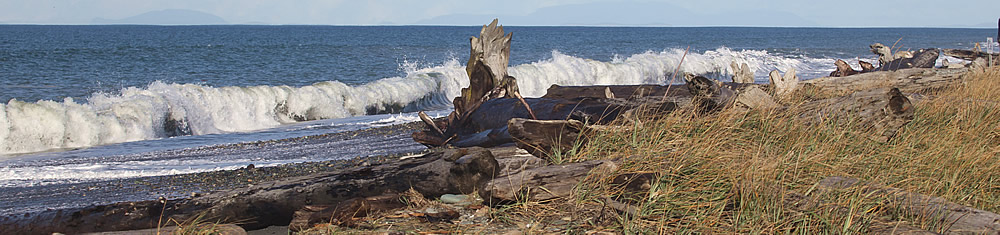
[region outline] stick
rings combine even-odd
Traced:
[[[683,55],[679,63],[671,77],[670,81],[668,84],[667,88],[663,97],[664,98],[660,99],[665,101],[668,96],[670,88],[674,82],[677,73],[678,73],[681,66],[689,51],[690,47],[691,46],[688,46]]]
[[[422,111],[421,111],[417,113],[419,114],[418,115],[423,122],[427,125],[429,126],[437,133],[441,136],[444,137],[444,133],[427,114]]]
[[[519,93],[520,92],[515,92],[514,94],[520,101],[525,107],[529,113],[532,118],[532,119],[537,120],[539,120],[538,119],[534,113],[533,112],[533,111],[528,104],[524,99]]]

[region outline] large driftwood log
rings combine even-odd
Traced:
[[[96,206],[78,210],[58,211],[41,214],[27,220],[0,222],[0,234],[35,234],[59,232],[83,233],[90,232],[136,230],[156,227],[161,216],[164,222],[170,219],[181,221],[200,215],[207,221],[221,220],[238,222],[240,226],[250,230],[277,225],[287,225],[293,217],[294,212],[307,205],[334,205],[352,199],[404,192],[411,188],[424,195],[435,197],[445,194],[466,194],[481,189],[484,184],[500,174],[501,170],[491,151],[481,148],[451,149],[379,165],[354,167],[343,171],[328,172],[271,182],[225,192],[214,193],[191,199],[118,203],[111,205]]]
[[[583,162],[549,166],[530,169],[511,174],[498,177],[485,184],[484,190],[479,193],[483,199],[492,204],[508,202],[527,201],[544,201],[569,196],[581,180],[589,175],[592,170],[599,170],[606,174],[618,169],[618,164],[609,160],[598,160]]]
[[[871,90],[856,92],[845,96],[826,99],[809,102],[795,108],[800,113],[800,117],[808,124],[817,124],[832,120],[851,120],[847,122],[871,129],[868,133],[873,140],[885,142],[894,137],[901,128],[913,120],[915,110],[908,98],[895,88],[880,88]]]
[[[817,187],[822,193],[828,193],[832,191],[853,190],[861,190],[861,195],[885,200],[887,205],[900,209],[904,212],[924,218],[939,219],[947,234],[1000,234],[1000,215],[990,212],[957,204],[942,198],[913,193],[901,189],[883,186],[865,182],[853,178],[841,177],[829,177],[820,181]]]
[[[996,53],[991,54],[989,53],[979,51],[956,49],[943,49],[941,54],[948,56],[971,61],[975,60],[977,58],[988,58],[992,57],[994,60],[998,60],[1000,58],[1000,54]]]
[[[865,90],[876,88],[894,87],[908,93],[914,93],[938,90],[959,83],[968,71],[967,69],[937,69],[918,68],[914,69],[906,69],[895,71],[882,71],[866,73],[843,77],[826,77],[802,81],[803,88],[816,89],[823,92],[842,93]]]
[[[579,121],[573,120],[533,120],[518,118],[513,118],[508,123],[508,130],[518,147],[525,149],[533,155],[542,158],[547,158],[553,154],[560,153],[565,154],[573,149],[582,147],[586,140],[586,134],[589,128]]]

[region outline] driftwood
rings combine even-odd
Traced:
[[[569,196],[580,181],[590,174],[592,170],[598,170],[604,173],[610,173],[618,168],[618,164],[609,160],[598,160],[583,162],[549,166],[529,169],[513,174],[501,176],[487,182],[480,194],[483,199],[492,204],[522,201],[544,201]]]
[[[145,235],[168,234],[182,234],[183,228],[175,226],[167,226],[157,229],[157,228],[137,230],[92,233],[86,235]],[[207,224],[199,227],[196,230],[205,232],[205,234],[232,235],[245,235],[248,233],[244,229],[238,226],[230,224]]]
[[[996,53],[991,54],[989,53],[978,51],[969,50],[953,49],[942,49],[942,55],[949,56],[965,60],[973,61],[977,58],[988,58],[992,57],[996,60],[1000,58],[1000,54]]]
[[[871,129],[868,133],[873,140],[886,142],[895,136],[901,128],[913,119],[915,110],[908,98],[895,88],[881,88],[857,92],[844,96],[808,102],[795,108],[801,113],[800,117],[808,124],[816,124],[831,120],[851,120],[847,122]]]
[[[816,89],[823,92],[842,93],[888,87],[895,87],[906,93],[914,93],[938,90],[961,82],[968,69],[934,69],[918,68],[916,69],[906,69],[895,71],[882,71],[859,74],[845,77],[826,77],[802,81],[803,88]]]
[[[849,76],[857,74],[871,72],[875,69],[872,64],[864,61],[857,61],[862,69],[861,71],[855,70],[847,64],[847,62],[838,59],[835,63],[836,70],[830,73],[829,77],[840,77]]]
[[[565,154],[573,149],[582,147],[586,140],[586,134],[589,128],[579,121],[573,120],[533,120],[518,118],[514,118],[509,121],[508,126],[508,130],[518,147],[528,150],[532,155],[543,158],[547,158],[552,154],[560,153]]]
[[[912,56],[898,57],[895,59],[883,64],[879,67],[874,69],[874,71],[894,71],[902,69],[917,68],[933,68],[940,54],[938,49],[934,48],[922,49],[912,53]]]
[[[295,211],[291,221],[288,225],[289,229],[293,231],[300,231],[308,229],[317,224],[323,224],[325,223],[353,227],[357,226],[356,221],[360,218],[375,214],[400,208],[406,207],[400,194],[390,194],[386,195],[350,199],[334,206],[326,205],[308,205],[297,211]]]
[[[751,71],[747,63],[742,63],[742,65],[738,65],[734,60],[730,65],[730,66],[733,71],[734,75],[733,75],[732,79],[734,83],[754,83],[754,78],[753,71]]]
[[[883,186],[865,182],[856,179],[844,177],[829,177],[820,181],[817,187],[822,194],[840,190],[861,190],[862,194],[870,197],[883,199],[887,205],[897,208],[903,212],[923,218],[938,219],[943,226],[946,234],[995,234],[1000,233],[1000,215],[995,213],[961,205],[948,201],[946,199],[909,192],[901,189]]]
[[[411,188],[424,195],[435,197],[445,194],[465,194],[474,192],[498,175],[501,170],[492,152],[482,148],[451,149],[374,166],[360,166],[342,171],[321,173],[262,184],[246,188],[210,194],[190,199],[134,202],[97,206],[77,210],[55,211],[36,216],[31,219],[0,223],[0,234],[13,234],[67,232],[80,233],[106,231],[118,231],[154,228],[161,215],[164,221],[171,219],[182,221],[202,214],[206,220],[236,221],[244,228],[250,230],[276,225],[286,225],[290,223],[294,212],[308,205],[336,205],[347,200],[404,192]]]
[[[770,72],[769,76],[773,92],[776,98],[782,98],[786,97],[793,92],[797,88],[799,83],[799,79],[796,74],[796,70],[793,68],[789,68],[783,76],[776,70]]]

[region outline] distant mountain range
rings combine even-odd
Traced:
[[[220,17],[204,12],[192,10],[172,9],[147,12],[134,16],[121,19],[112,19],[96,18],[92,20],[92,24],[132,24],[155,25],[204,25],[227,24],[229,23]]]
[[[816,23],[789,12],[775,11],[760,11],[726,12],[702,14],[689,11],[683,8],[668,3],[654,2],[598,2],[593,3],[565,5],[543,8],[526,15],[486,15],[462,14],[446,15],[416,22],[417,25],[480,25],[495,18],[500,18],[505,25],[564,25],[587,26],[759,26],[763,25],[792,26],[817,26]],[[734,22],[730,19],[742,19],[738,22]],[[619,14],[625,11],[629,14]],[[617,14],[608,14],[611,11]]]

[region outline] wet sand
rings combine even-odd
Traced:
[[[81,183],[23,187],[0,188],[0,215],[5,219],[15,219],[27,217],[40,212],[109,204],[118,202],[152,200],[162,197],[173,199],[244,187],[268,181],[351,167],[363,164],[377,164],[424,151],[425,147],[410,139],[411,132],[424,127],[419,123],[404,124],[345,132],[276,140],[242,143],[151,153],[181,158],[227,154],[298,156],[308,159],[343,159],[285,164],[271,167],[258,167],[177,175],[120,179]]]

